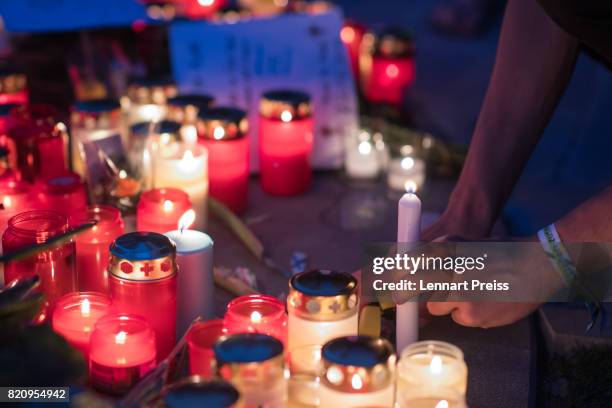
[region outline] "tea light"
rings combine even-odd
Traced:
[[[388,170],[387,180],[388,186],[392,189],[397,191],[414,192],[419,191],[423,186],[425,179],[425,162],[421,159],[412,155],[413,149],[411,145],[404,145],[400,151],[400,157],[391,159]]]
[[[241,333],[221,337],[213,347],[217,364],[217,372],[220,378],[231,383],[239,390],[244,406],[284,407],[287,399],[287,382],[285,376],[285,370],[282,343],[275,338],[264,334],[254,333]]]
[[[27,104],[29,99],[28,94],[26,75],[17,71],[5,68],[0,71],[0,105],[13,104]]]
[[[110,247],[111,258],[109,263],[110,285],[110,291],[114,306],[119,312],[144,316],[155,332],[157,340],[157,357],[161,360],[167,357],[175,344],[177,312],[177,267],[175,261],[175,245],[166,236],[152,232],[134,232],[119,236]]]
[[[3,206],[3,210],[0,210],[0,233],[5,231],[9,219],[19,213],[33,208],[35,201],[33,198],[32,188],[31,184],[21,181],[10,180],[6,181],[0,182],[0,199]]]
[[[382,165],[380,158],[379,152],[372,138],[368,132],[362,131],[356,140],[350,140],[346,149],[345,168],[347,175],[352,178],[359,179],[369,179],[376,178],[380,173]]]
[[[136,383],[155,367],[156,361],[156,334],[148,322],[140,316],[125,314],[110,314],[98,320],[91,336],[89,365],[91,385],[96,389],[109,394],[120,395],[127,393]]]
[[[171,408],[199,407],[222,408],[226,408],[237,407],[240,396],[238,390],[229,383],[218,379],[212,380],[208,380],[198,376],[191,376],[178,381],[165,387],[162,391],[162,399],[166,407]]]
[[[408,392],[400,393],[396,400],[397,408],[467,408],[464,396],[452,388],[446,387],[432,387],[426,386],[420,388],[412,389]]]
[[[189,371],[191,375],[198,375],[204,378],[210,378],[214,377],[215,363],[213,347],[218,339],[227,334],[227,330],[225,329],[223,320],[217,319],[215,320],[201,321],[195,324],[191,329],[188,335],[189,365]]]
[[[405,89],[414,82],[415,74],[414,51],[414,44],[410,36],[403,32],[396,30],[387,30],[375,38],[370,54],[369,63],[363,73],[364,87],[364,92],[368,101],[376,103],[385,103],[393,105],[402,105]]]
[[[164,233],[176,228],[180,219],[187,211],[192,210],[191,202],[186,192],[176,188],[158,188],[143,193],[140,197],[137,208],[137,230],[142,231]]]
[[[185,213],[178,222],[178,229],[164,233],[175,245],[177,254],[176,261],[180,271],[178,278],[178,320],[177,333],[179,337],[186,331],[193,320],[199,316],[210,320],[214,315],[213,246],[213,241],[210,236],[200,231],[187,229],[196,219],[195,211],[191,210]]]
[[[285,345],[287,342],[287,315],[285,311],[285,306],[279,299],[266,295],[247,295],[236,298],[229,303],[224,317],[224,321],[229,334],[249,332],[261,333],[269,335],[278,339]]]
[[[72,214],[69,218],[69,224],[74,227],[92,221],[98,222],[95,226],[75,237],[78,286],[80,291],[94,291],[108,294],[108,274],[109,248],[111,243],[118,237],[124,233],[124,223],[119,210],[115,207],[104,205],[91,205]]]
[[[321,378],[320,391],[320,406],[325,407],[341,406],[360,407],[370,407],[375,406],[392,407],[394,402],[394,379],[396,358],[391,344],[386,339],[363,336],[349,336],[334,339],[324,345],[322,351],[322,357],[324,368],[324,373]]]
[[[351,274],[327,270],[313,270],[296,274],[289,280],[289,294],[287,299],[288,321],[288,349],[290,353],[296,348],[304,346],[321,346],[331,339],[343,336],[356,335],[358,331],[358,308],[359,302],[357,281]]]
[[[127,113],[127,120],[129,126],[140,122],[159,122],[165,118],[167,111],[167,100],[176,96],[178,92],[175,82],[170,79],[143,79],[133,81],[128,85],[127,96],[122,99],[122,106]]]
[[[70,345],[80,351],[84,356],[86,360],[88,359],[91,334],[97,321],[102,317],[109,313],[111,305],[110,298],[103,294],[94,292],[74,292],[61,297],[56,304],[52,317],[52,326],[55,331],[67,340]]]
[[[209,160],[209,172],[210,194],[230,208],[233,212],[240,213],[246,210],[248,202],[249,156],[248,124],[246,112],[238,109],[220,107],[201,111],[198,117],[198,131],[199,143],[207,149]]]
[[[87,205],[87,194],[85,185],[78,174],[66,170],[63,174],[47,177],[42,179],[35,184],[36,196],[40,208],[56,211],[68,216],[78,210],[84,209]]]
[[[300,194],[306,191],[311,183],[312,173],[310,158],[313,142],[313,121],[311,116],[312,110],[310,96],[306,93],[294,91],[279,90],[264,93],[260,103],[259,134],[260,170],[261,183],[263,190],[271,194],[287,196]]]
[[[421,341],[410,345],[402,351],[398,367],[397,391],[399,395],[405,394],[427,387],[447,387],[452,388],[461,395],[465,395],[467,386],[467,377],[468,373],[462,351],[457,347],[451,344],[439,341]]]
[[[182,13],[181,14],[190,19],[207,19],[213,17],[215,13],[227,5],[227,0],[180,0],[179,7]]]
[[[362,46],[363,38],[366,32],[366,28],[362,24],[347,20],[344,24],[340,32],[340,37],[346,48],[348,55],[354,78],[359,79],[359,64],[360,54],[362,51]]]

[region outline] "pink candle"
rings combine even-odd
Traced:
[[[89,292],[74,292],[65,295],[57,301],[52,317],[52,325],[54,330],[68,341],[70,345],[80,351],[87,360],[89,353],[90,337],[96,323],[99,319],[109,313],[111,301],[109,297],[101,293]]]
[[[264,190],[270,194],[287,196],[303,193],[308,189],[311,183],[312,173],[310,159],[313,141],[313,124],[311,113],[310,97],[305,93],[290,91],[272,91],[264,94],[261,101],[260,108],[259,140],[261,185]]]
[[[37,199],[41,208],[58,212],[68,216],[74,213],[75,211],[84,209],[87,205],[87,193],[84,184],[79,175],[70,171],[66,171],[61,174],[43,178],[35,186]]]
[[[229,334],[250,332],[266,334],[276,338],[286,345],[287,339],[287,316],[285,308],[285,304],[276,298],[266,295],[247,295],[236,298],[228,304],[226,313],[224,317],[225,326]]]
[[[110,245],[116,238],[124,233],[124,224],[119,210],[115,207],[104,205],[92,205],[76,212],[69,217],[69,224],[74,227],[92,221],[98,222],[95,226],[75,237],[76,247],[77,273],[79,291],[94,291],[108,294],[108,273],[109,249]]]
[[[227,5],[227,0],[179,0],[179,6],[182,11],[184,16],[191,19],[199,19],[203,18],[206,19],[211,17],[219,10]]]
[[[188,335],[189,359],[189,367],[191,375],[198,375],[207,378],[212,378],[214,373],[214,355],[213,346],[218,339],[227,333],[223,320],[219,319],[199,322],[192,327]]]
[[[140,231],[164,233],[173,230],[177,229],[178,223],[181,217],[193,207],[187,193],[177,188],[157,188],[143,193],[140,197],[137,208],[137,230]]]
[[[118,314],[120,315],[108,315],[100,319],[97,323],[91,337],[89,361],[91,385],[100,391],[115,395],[125,394],[148,372],[155,367],[156,355],[156,339],[154,331],[144,318],[134,315]]]
[[[25,74],[17,71],[4,69],[0,74],[0,105],[11,104],[24,104],[28,103],[28,97],[27,80]]]

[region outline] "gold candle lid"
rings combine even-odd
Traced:
[[[27,89],[27,81],[25,73],[10,69],[6,68],[4,69],[0,69],[0,93],[14,93],[22,91]]]
[[[387,387],[393,383],[396,359],[392,345],[385,339],[366,336],[348,336],[334,339],[328,342],[323,346],[321,354],[324,368],[324,373],[321,381],[328,387],[341,392],[352,393],[364,393],[377,391]]]
[[[264,117],[271,119],[283,120],[283,122],[310,117],[312,113],[312,108],[310,96],[305,92],[290,90],[273,90],[263,94],[260,103],[260,114]]]
[[[203,94],[187,94],[183,95],[179,95],[168,100],[168,118],[177,122],[184,124],[191,124],[196,122],[199,112],[207,109],[211,107],[214,101],[214,97]]]
[[[408,33],[402,30],[396,29],[388,29],[375,36],[375,39],[373,43],[373,54],[387,58],[405,58],[413,56],[415,51],[414,41]]]
[[[359,302],[358,295],[358,282],[351,274],[335,271],[319,269],[296,274],[289,280],[289,294],[287,300],[287,307],[290,312],[308,320],[327,321],[339,320],[350,316],[357,312]]]
[[[224,141],[237,139],[246,136],[249,130],[249,126],[246,112],[239,109],[228,107],[215,107],[206,110],[200,111],[198,115],[197,129],[199,137],[204,139],[213,140]]]
[[[152,104],[165,105],[168,99],[174,97],[178,94],[177,87],[174,81],[170,79],[148,80],[143,79],[141,80],[134,80],[128,85],[127,94],[128,97],[132,103],[141,104]]]
[[[113,127],[117,127],[121,119],[121,106],[117,100],[109,99],[96,99],[76,102],[72,110],[71,119],[72,125],[89,129],[101,129]]]
[[[154,281],[174,276],[178,268],[175,261],[176,251],[175,245],[169,238],[164,235],[152,232],[131,232],[117,238],[110,247],[110,259],[108,269],[110,274],[118,278],[133,281]]]

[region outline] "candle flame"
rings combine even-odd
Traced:
[[[187,144],[194,145],[197,141],[197,130],[195,126],[191,125],[186,125],[181,128],[181,136],[183,141]]]
[[[164,200],[163,205],[163,211],[167,213],[172,211],[174,207],[174,205],[172,201],[168,200]]]
[[[206,7],[207,6],[212,6],[214,4],[214,0],[198,0],[198,3],[202,6]]]
[[[399,74],[399,70],[398,66],[394,64],[390,64],[386,69],[386,73],[389,78],[396,78]]]
[[[355,31],[352,27],[346,26],[341,29],[340,35],[341,39],[345,44],[349,44],[353,42],[355,39]]]
[[[115,343],[120,345],[124,345],[126,343],[127,333],[128,332],[123,331],[119,331],[115,336]]]
[[[118,175],[120,179],[124,179],[127,178],[127,172],[123,169],[120,170]]]
[[[84,299],[82,303],[81,304],[81,312],[82,316],[86,317],[90,315],[91,308],[90,306],[90,302],[88,299]]]
[[[160,136],[160,143],[163,145],[165,145],[169,144],[171,138],[170,134],[166,133],[162,133]]]
[[[5,196],[3,199],[3,206],[6,208],[10,208],[12,205],[12,201],[10,196]]]
[[[193,152],[190,150],[186,150],[179,164],[179,166],[183,171],[188,172],[189,172],[194,170],[197,163],[197,161],[195,160]]]
[[[440,374],[442,371],[443,366],[442,362],[442,358],[439,356],[434,356],[431,361],[429,367],[431,373],[436,374]]]
[[[178,222],[178,228],[181,232],[185,229],[188,229],[195,221],[196,217],[196,213],[193,209],[189,209],[181,216]]]
[[[440,400],[435,406],[434,408],[449,408],[449,404],[447,400]]]
[[[260,323],[262,319],[262,314],[258,311],[253,311],[250,316],[250,319],[252,323]]]
[[[358,150],[361,155],[368,155],[371,153],[372,149],[372,147],[370,143],[366,141],[361,141],[358,146]]]
[[[286,110],[281,113],[280,117],[283,122],[287,123],[291,121],[293,117],[292,113],[289,111]]]
[[[363,382],[360,376],[356,373],[352,375],[351,384],[354,390],[360,390],[363,386]]]
[[[415,163],[413,158],[411,157],[406,157],[401,160],[400,164],[403,169],[408,170],[412,168],[413,168]]]
[[[417,183],[412,180],[407,180],[404,184],[405,191],[408,193],[416,193],[417,189]]]
[[[215,140],[219,140],[223,139],[225,135],[225,131],[223,127],[219,126],[216,126],[214,129],[213,133],[213,137]]]

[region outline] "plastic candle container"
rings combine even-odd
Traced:
[[[76,211],[86,208],[87,204],[87,194],[85,185],[78,174],[68,171],[61,174],[44,178],[35,184],[35,192],[39,207],[50,210],[56,211],[68,216]]]
[[[198,119],[198,135],[200,144],[208,150],[210,194],[223,203],[236,213],[240,213],[246,210],[248,203],[249,158],[248,123],[246,112],[235,108],[217,107],[200,112]]]
[[[327,270],[312,270],[294,275],[289,282],[289,294],[287,299],[288,321],[288,350],[291,354],[293,349],[304,346],[321,346],[333,338],[344,336],[356,335],[358,331],[358,310],[359,304],[357,280],[351,274]]]
[[[192,376],[180,380],[172,384],[165,387],[162,391],[162,398],[166,407],[171,408],[198,407],[223,408],[230,408],[238,406],[240,395],[237,389],[229,383],[218,379],[211,380],[207,380],[197,376]]]
[[[346,150],[345,169],[348,176],[354,179],[372,179],[378,177],[384,163],[384,157],[381,157],[381,153],[375,142],[368,132],[362,131],[356,139],[349,140]]]
[[[127,393],[143,376],[155,367],[156,361],[156,334],[148,322],[141,317],[127,314],[112,314],[99,319],[91,336],[89,365],[91,385],[96,389],[109,394],[120,395]]]
[[[400,148],[400,155],[390,160],[388,169],[387,180],[388,187],[393,190],[405,192],[415,192],[420,191],[425,181],[426,173],[426,168],[424,160],[413,155],[414,149],[409,145],[405,145]]]
[[[118,312],[139,315],[144,317],[155,331],[157,340],[157,357],[161,360],[167,357],[174,346],[176,335],[177,303],[177,269],[175,261],[175,246],[168,238],[163,235],[156,233],[133,232],[121,236],[115,240],[110,249],[111,256],[109,264],[110,288],[111,297],[115,308]]]
[[[387,30],[378,36],[373,43],[368,60],[370,64],[364,64],[363,76],[365,95],[368,101],[375,103],[385,103],[399,107],[402,103],[405,91],[415,80],[414,44],[410,36],[398,30]]]
[[[398,365],[398,372],[397,389],[398,395],[427,387],[449,387],[454,389],[463,396],[466,392],[468,371],[464,360],[462,351],[457,347],[451,344],[439,341],[422,341],[411,344],[403,350]]]
[[[273,337],[257,333],[241,333],[222,337],[214,345],[214,352],[217,365],[217,372],[220,378],[233,384],[240,392],[243,404],[248,407],[255,406],[263,406],[273,408],[285,407],[287,396],[287,382],[285,376],[285,371],[282,342]]]
[[[355,22],[346,20],[340,32],[340,37],[346,48],[348,55],[354,78],[359,79],[359,66],[360,54],[362,50],[362,46],[363,38],[366,32],[366,30],[364,26]]]
[[[322,357],[324,368],[319,391],[320,401],[320,406],[325,407],[343,406],[358,407],[370,407],[374,406],[387,407],[392,407],[394,402],[394,379],[396,358],[391,344],[386,339],[363,336],[349,336],[335,339],[330,341],[323,346]]]
[[[0,105],[0,148],[6,149],[6,160],[7,168],[12,170],[17,168],[17,152],[15,143],[13,139],[9,137],[14,121],[11,115],[11,111],[19,105],[13,104],[8,104],[6,105]]]
[[[13,104],[28,104],[28,97],[27,80],[25,74],[20,72],[8,69],[2,69],[0,72],[0,105]]]
[[[246,332],[261,333],[277,338],[286,346],[287,340],[287,316],[284,304],[276,298],[266,295],[246,295],[234,299],[228,304],[224,319],[225,325],[229,334]]]
[[[321,351],[322,347],[317,345],[293,348],[288,356],[290,375],[288,388],[289,402],[299,407],[315,407],[319,405],[319,395],[320,377],[323,371],[323,367],[321,357]]]
[[[263,95],[260,104],[259,134],[260,170],[261,184],[263,189],[270,194],[288,196],[304,193],[310,186],[312,177],[310,158],[313,142],[313,123],[311,115],[312,109],[309,95],[301,92],[291,91],[270,91]]]
[[[0,182],[0,199],[4,209],[0,211],[0,232],[4,232],[7,227],[8,221],[10,218],[21,212],[33,209],[35,203],[32,192],[32,186],[28,183],[21,181],[10,180]]]
[[[127,113],[127,120],[129,126],[140,122],[159,122],[165,118],[167,111],[167,100],[176,96],[178,92],[175,82],[171,79],[144,79],[132,81],[127,90],[127,96],[122,99],[121,103],[123,108]]]
[[[214,97],[203,94],[186,94],[177,96],[168,100],[168,119],[181,124],[180,133],[181,139],[185,145],[192,146],[197,143],[198,139],[196,124],[199,112],[209,109],[212,105],[214,101]]]
[[[186,192],[176,188],[158,188],[143,193],[140,197],[137,208],[137,230],[142,231],[163,233],[178,228],[178,223],[181,217],[188,211],[192,209],[192,205]]]
[[[57,299],[65,294],[76,290],[75,243],[71,240],[58,247],[39,252],[31,257],[7,263],[4,268],[4,282],[8,283],[17,278],[24,278],[39,275],[41,279],[41,289],[45,295],[47,303],[46,312],[51,312]],[[2,237],[2,243],[3,253],[7,253],[45,242],[51,237],[64,233],[68,230],[67,217],[57,212],[42,210],[33,210],[17,214],[8,221],[8,226]]]
[[[403,392],[399,394],[396,400],[396,404],[398,408],[467,408],[464,396],[453,388],[425,386],[421,388],[416,388],[407,392]]]
[[[214,376],[215,364],[213,347],[218,339],[227,334],[227,330],[225,329],[223,320],[218,319],[198,322],[192,327],[188,335],[189,365],[189,371],[191,375],[198,375],[204,378],[211,378]]]
[[[80,291],[93,291],[107,293],[109,288],[108,277],[109,247],[114,240],[124,233],[124,223],[119,210],[115,207],[103,205],[92,205],[73,213],[69,218],[69,224],[73,227],[92,221],[98,222],[95,226],[75,237],[78,286]]]
[[[89,353],[90,338],[95,325],[98,320],[109,313],[111,302],[109,297],[103,294],[94,292],[75,292],[62,296],[56,304],[52,317],[52,324],[54,331],[66,339],[70,345],[80,351],[87,361]]]

